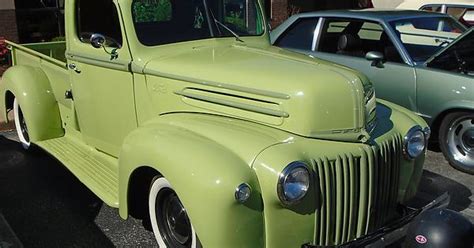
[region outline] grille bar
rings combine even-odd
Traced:
[[[370,146],[361,147],[357,154],[340,154],[332,158],[324,157],[317,158],[313,161],[320,193],[319,197],[320,205],[315,214],[315,232],[314,237],[315,245],[324,246],[339,245],[366,234],[372,230],[381,226],[390,219],[397,201],[402,140],[399,135],[395,135],[386,141],[376,146]]]

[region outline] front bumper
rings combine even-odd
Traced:
[[[433,209],[441,209],[446,208],[449,204],[450,200],[450,196],[446,193],[445,193],[425,206],[419,209],[413,209],[409,208],[409,213],[403,217],[392,223],[384,227],[378,229],[371,233],[341,245],[337,246],[318,246],[309,244],[305,244],[300,247],[303,248],[311,248],[334,247],[341,248],[364,247],[368,248],[377,247],[384,247],[394,243],[402,239],[406,234],[407,230],[413,219],[428,210]]]

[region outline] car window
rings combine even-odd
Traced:
[[[97,33],[106,36],[106,46],[118,48],[122,46],[122,36],[117,9],[113,1],[107,0],[98,0],[94,1],[86,0],[76,0],[77,7],[76,15],[77,31],[78,36],[82,42],[89,43],[89,40],[92,34]]]
[[[454,7],[448,7],[447,9],[447,13],[454,17],[462,23],[467,26],[473,26],[474,24],[474,8]]]
[[[132,15],[135,23],[158,22],[163,22],[170,21],[172,17],[172,6],[170,0],[162,0],[160,1],[135,1],[132,6]]]
[[[442,8],[442,6],[440,5],[427,5],[429,6],[424,6],[420,8],[420,10],[432,12],[441,12]]]
[[[314,33],[316,27],[319,19],[317,18],[301,18],[294,23],[279,37],[275,43],[275,45],[280,47],[297,49],[306,50],[311,50],[313,41]]]
[[[367,40],[380,41],[381,37],[383,33],[383,29],[379,24],[375,23],[368,22],[364,22],[359,32],[358,33],[359,37],[364,40],[365,39]]]
[[[422,62],[453,41],[458,37],[467,29],[450,17],[419,17],[417,18],[408,18],[390,22],[391,25],[394,29],[400,40],[404,45],[405,48],[415,62]]]
[[[319,41],[318,51],[338,54],[356,57],[365,57],[366,52],[374,51],[381,52],[387,61],[392,62],[402,63],[403,61],[398,51],[389,37],[380,24],[373,22],[360,20],[328,18],[325,23]]]
[[[264,32],[264,23],[262,14],[257,0],[133,0],[132,5],[132,15],[136,33],[138,38],[141,43],[147,46],[152,46],[217,37],[233,37],[232,31],[240,36],[261,36]]]

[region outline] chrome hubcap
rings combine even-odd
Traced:
[[[462,117],[454,121],[448,132],[448,145],[450,152],[455,160],[470,168],[474,168],[474,119]]]
[[[190,247],[192,242],[193,233],[191,223],[184,207],[177,196],[174,192],[168,191],[169,192],[164,192],[161,204],[157,202],[156,208],[157,216],[162,215],[158,219],[158,224],[164,240],[168,247]]]
[[[181,244],[184,245],[190,240],[191,234],[191,226],[186,212],[184,208],[175,195],[167,202],[167,204],[165,207],[165,212],[167,225],[173,238]]]

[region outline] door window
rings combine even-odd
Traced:
[[[291,27],[284,32],[275,43],[275,45],[280,47],[297,49],[306,50],[311,50],[312,46],[315,29],[317,25],[319,18],[302,18],[297,21],[291,25]]]
[[[442,6],[440,5],[426,5],[428,6],[423,6],[423,7],[419,9],[421,10],[431,12],[441,12],[442,8]]]
[[[357,57],[365,57],[366,53],[372,51],[376,51],[384,54],[386,61],[392,62],[403,63],[403,61],[397,49],[381,25],[377,23],[368,21],[348,19],[327,19],[323,28],[319,42],[319,46],[317,50],[322,52],[333,53]]]
[[[467,26],[473,26],[474,24],[474,8],[454,7],[448,7],[447,9],[447,13],[459,20],[462,23]]]
[[[106,37],[106,46],[120,48],[123,42],[117,9],[114,3],[110,0],[97,0],[93,1],[87,0],[76,0],[77,7],[76,5],[77,10],[76,14],[77,32],[78,36],[83,43],[88,43],[92,34],[98,33]]]

